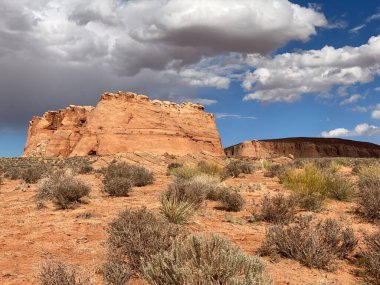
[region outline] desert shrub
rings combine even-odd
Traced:
[[[120,197],[125,197],[129,196],[129,193],[132,189],[132,182],[130,178],[119,177],[115,177],[111,179],[108,179],[105,181],[103,190],[111,196]]]
[[[301,207],[307,210],[317,211],[322,207],[323,203],[327,197],[328,193],[328,182],[325,175],[314,166],[309,164],[302,170],[296,169],[288,171],[283,174],[283,182],[286,187],[294,191],[296,197]]]
[[[326,175],[327,183],[328,196],[333,199],[341,201],[347,201],[351,199],[355,193],[355,186],[353,182],[348,178],[338,174],[333,174],[335,175]]]
[[[81,198],[88,195],[90,191],[90,187],[88,185],[74,177],[73,175],[68,172],[62,171],[57,171],[42,181],[37,189],[38,193],[36,197],[38,200],[42,200],[46,199],[51,200],[61,209],[67,209],[72,207],[77,203],[81,202]]]
[[[357,245],[357,241],[351,228],[343,228],[336,220],[330,219],[314,222],[310,216],[301,216],[296,224],[287,226],[282,226],[278,225],[267,228],[265,243],[261,247],[259,251],[262,255],[278,255],[297,260],[309,267],[321,268],[328,269],[335,259],[341,259],[347,256]]]
[[[370,221],[375,222],[380,222],[380,176],[379,178],[375,178],[371,180],[366,180],[363,186],[359,186],[358,195],[358,211],[362,216]]]
[[[21,172],[21,177],[19,177],[25,181],[25,182],[30,184],[35,183],[37,183],[43,176],[47,171],[45,168],[46,167],[28,167],[30,168],[23,169]]]
[[[81,166],[78,171],[79,174],[87,174],[93,172],[94,169],[92,165],[88,164],[85,164]]]
[[[266,168],[266,172],[264,174],[265,177],[273,178],[276,177],[280,179],[280,182],[282,182],[282,178],[284,174],[285,173],[290,170],[295,168],[295,166],[291,163],[288,163],[284,164],[274,164],[268,165],[270,166]]]
[[[254,172],[255,168],[253,164],[249,162],[242,160],[235,160],[233,161],[232,161],[224,167],[223,172],[223,178],[233,177],[234,178],[238,177],[241,174],[250,174]]]
[[[197,167],[201,173],[212,176],[221,176],[223,171],[223,168],[217,164],[209,162],[203,161],[202,161],[197,164]]]
[[[362,188],[370,188],[375,185],[377,186],[379,184],[380,176],[380,166],[376,165],[368,165],[370,166],[365,166],[361,167],[358,174],[359,176],[359,187]]]
[[[127,259],[132,270],[136,271],[140,271],[142,258],[148,262],[153,254],[157,254],[160,250],[166,250],[170,248],[174,240],[180,233],[178,228],[143,208],[136,211],[126,210],[120,213],[116,219],[110,223],[107,230],[108,234],[107,244],[111,255],[122,261]]]
[[[162,251],[156,255],[148,262],[143,266],[143,275],[147,282],[152,285],[176,285],[180,284],[187,285],[197,284],[214,285],[218,284],[223,285],[233,284],[240,285],[260,285],[271,284],[271,280],[263,274],[265,267],[264,263],[258,256],[247,256],[236,246],[224,239],[213,235],[209,238],[195,236],[191,236],[184,242],[176,242],[170,250],[166,251]]]
[[[128,264],[123,261],[111,259],[106,262],[103,266],[102,271],[104,280],[106,285],[125,285],[131,277],[132,276],[132,272]]]
[[[352,164],[352,172],[356,174],[360,173],[361,172],[363,168],[372,167],[379,167],[379,160],[374,158],[358,158],[354,160]]]
[[[160,207],[161,212],[166,219],[170,222],[176,224],[183,224],[188,222],[189,220],[193,215],[196,208],[196,206],[192,203],[186,201],[182,201],[175,197],[162,197],[161,200],[161,209]]]
[[[185,202],[191,204],[196,208],[200,207],[204,201],[211,185],[197,181],[189,180],[191,181],[183,180],[176,180],[169,185],[167,190],[163,193],[163,197],[167,200],[175,200],[178,202]]]
[[[167,169],[166,175],[169,175],[167,176],[171,175],[171,171],[174,169],[183,167],[183,164],[181,163],[176,162],[168,164]]]
[[[122,162],[123,163],[113,163],[108,166],[105,171],[105,183],[110,180],[117,178],[129,178],[133,185],[139,187],[151,184],[154,182],[154,173],[142,166],[134,165]]]
[[[259,210],[258,212],[255,208],[253,214],[256,220],[263,220],[268,222],[277,223],[281,224],[290,222],[294,217],[296,213],[296,199],[292,196],[286,197],[282,194],[278,194],[274,196],[265,195],[261,202]]]
[[[371,235],[365,237],[366,250],[363,253],[363,261],[367,277],[368,284],[380,285],[380,231]]]
[[[239,193],[228,188],[223,188],[219,191],[217,200],[221,202],[222,203],[222,207],[227,211],[231,211],[236,212],[241,211],[245,203],[244,199]]]
[[[201,172],[198,167],[194,166],[185,165],[181,167],[174,168],[170,171],[170,175],[172,175],[176,177],[177,179],[188,180],[189,180],[199,175],[201,175]]]
[[[86,285],[90,284],[89,278],[84,278],[79,276],[77,268],[73,266],[68,265],[60,261],[50,261],[50,260],[42,263],[38,276],[39,282],[40,285]]]

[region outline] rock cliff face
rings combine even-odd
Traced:
[[[183,104],[177,104],[165,101],[151,100],[146,96],[130,93],[118,92],[117,94],[109,93],[104,93],[96,107],[85,107],[71,106],[63,110],[46,112],[42,117],[34,117],[29,124],[28,136],[23,156],[32,156],[61,157],[95,155],[106,155],[139,151],[153,152],[161,154],[166,153],[177,155],[182,155],[207,151],[215,154],[224,155],[219,134],[216,127],[213,115],[204,112],[204,107],[198,104],[187,103]]]
[[[253,141],[248,141],[226,148],[225,151],[226,155],[230,157],[247,157],[264,158],[293,155],[295,158],[316,157],[361,157],[365,158],[370,157],[380,158],[380,146],[375,144],[370,143],[339,139],[321,138],[287,138],[285,139],[280,139]]]

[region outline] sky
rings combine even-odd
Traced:
[[[41,116],[45,111],[63,108],[69,105],[96,105],[102,92],[123,90],[147,95],[153,99],[169,100],[177,102],[198,102],[206,106],[206,111],[214,113],[218,129],[225,147],[247,140],[305,136],[314,137],[336,137],[380,143],[380,30],[380,2],[372,0],[318,1],[282,0],[39,0],[1,0],[0,8],[0,157],[21,156],[25,142],[28,123],[34,115]]]

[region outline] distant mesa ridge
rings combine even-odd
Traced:
[[[225,148],[225,152],[228,157],[243,157],[266,158],[292,155],[296,158],[305,158],[309,157],[313,158],[324,157],[349,157],[368,158],[372,157],[376,158],[380,158],[380,146],[372,143],[334,138],[295,137],[291,138],[272,139],[247,141]]]
[[[207,152],[224,156],[222,145],[213,115],[205,112],[203,106],[199,104],[188,103],[178,104],[167,101],[151,100],[146,96],[133,93],[120,91],[116,93],[105,92],[96,107],[84,106],[70,106],[62,110],[46,112],[42,117],[33,117],[29,124],[27,140],[23,156],[62,157],[97,155],[110,155],[114,154],[141,151],[163,154],[165,153],[179,155],[202,152]]]
[[[208,153],[219,156],[258,158],[266,158],[283,156],[304,157],[380,157],[380,146],[375,144],[342,139],[324,138],[307,138],[303,137],[248,141],[223,149],[213,115],[205,112],[203,106],[199,104],[187,103],[179,104],[167,101],[151,100],[146,96],[133,93],[120,91],[116,93],[105,92],[96,107],[88,106],[76,106],[72,105],[62,110],[46,112],[42,117],[33,117],[29,124],[27,140],[24,150],[24,157],[64,157],[98,155],[110,155],[140,151],[162,154],[184,155],[198,153]]]

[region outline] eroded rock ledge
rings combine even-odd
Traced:
[[[191,153],[208,152],[224,155],[219,134],[216,127],[213,115],[205,112],[202,105],[190,103],[177,104],[172,102],[155,100],[150,100],[147,96],[118,91],[118,93],[104,93],[96,107],[82,106],[70,106],[60,111],[48,111],[41,117],[35,117],[30,121],[27,140],[23,156],[32,156],[61,157],[95,155],[109,155],[119,153],[125,153],[137,151],[144,151],[156,153],[167,153],[177,155],[183,155]]]

